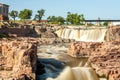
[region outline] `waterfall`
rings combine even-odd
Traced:
[[[55,32],[58,36],[58,37],[62,37],[61,36],[63,32],[63,29],[60,29]]]
[[[74,29],[72,29],[70,34],[69,39],[75,39],[76,40],[80,38],[80,30]]]
[[[62,38],[69,39],[69,36],[71,32],[71,29],[65,29],[65,32],[63,36],[62,37]]]
[[[73,67],[75,68],[66,67],[63,71],[58,77],[54,79],[53,78],[49,78],[46,80],[99,80],[96,74],[92,68],[88,67]]]
[[[55,32],[59,37],[67,39],[75,39],[77,41],[93,42],[102,42],[106,40],[104,39],[106,35],[107,29],[103,28],[99,28],[89,29],[78,29],[68,28],[66,29],[67,28],[63,29],[61,31],[61,29]]]
[[[106,41],[104,40],[106,33],[107,29],[92,29],[88,30],[80,30],[80,37],[79,41],[93,42],[97,42]]]

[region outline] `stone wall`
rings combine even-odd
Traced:
[[[9,40],[5,39],[7,40],[0,40],[0,79],[3,80],[34,80],[36,79],[35,72],[36,74],[36,69],[37,53],[37,42],[35,40],[29,39],[30,40],[26,39],[21,39],[13,40]]]
[[[118,41],[106,42],[75,42],[71,43],[71,45],[69,47],[68,53],[70,56],[77,57],[87,57],[85,56],[89,57],[89,61],[91,64],[91,65],[95,70],[98,75],[102,77],[104,76],[105,77],[109,79],[107,80],[120,80],[120,39],[116,40]]]

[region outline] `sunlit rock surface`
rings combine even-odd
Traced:
[[[120,78],[120,40],[118,39],[117,41],[107,42],[77,42],[71,43],[71,45],[69,47],[68,54],[74,57],[87,57],[85,56],[89,57],[89,61],[91,64],[91,65],[95,70],[98,75],[102,77],[104,76],[108,78],[108,80],[119,80]]]
[[[118,39],[120,39],[120,26],[112,26],[114,27],[110,27],[108,31],[109,40],[112,41]]]
[[[35,75],[36,69],[37,53],[37,44],[35,40],[31,39],[26,39],[22,38],[24,39],[11,40],[5,39],[0,40],[0,79],[3,80],[35,80],[36,76]]]
[[[89,59],[92,64],[92,66],[96,71],[99,75],[100,76],[105,76],[109,79],[107,80],[119,80],[120,78],[120,41],[113,41],[115,42],[110,42],[102,43],[102,45],[101,45],[97,48],[95,50],[92,54]]]
[[[69,47],[68,52],[68,54],[74,57],[89,57],[94,50],[95,52],[95,48],[96,48],[100,45],[102,44],[99,42],[72,42]]]

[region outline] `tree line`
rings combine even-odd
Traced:
[[[83,23],[85,19],[83,14],[80,14],[68,12],[67,15],[67,17],[65,18],[61,16],[53,16],[55,15],[51,16],[48,16],[47,19],[48,23],[53,24],[61,24],[59,25],[65,24],[78,25],[83,24]],[[33,11],[29,9],[25,9],[19,12],[15,10],[12,10],[9,14],[9,15],[12,19],[13,17],[14,23],[17,17],[24,21],[29,20],[30,20],[33,12],[31,12]],[[45,16],[44,13],[45,15],[45,10],[44,9],[40,9],[40,11],[39,9],[35,15],[33,20],[36,20],[40,22],[41,21],[43,16]]]
[[[70,25],[68,24],[73,25],[84,25],[85,24],[84,21],[85,23],[85,18],[83,14],[74,13],[68,12],[67,11],[67,15],[66,18],[65,18],[61,16],[53,16],[55,15],[51,16],[48,16],[47,19],[48,23],[53,24],[59,24],[60,25],[65,24]],[[28,9],[25,9],[19,12],[15,10],[12,10],[9,14],[10,17],[13,18],[15,24],[15,21],[17,17],[24,21],[25,23],[26,20],[30,20],[32,15],[32,10]],[[40,22],[41,21],[43,16],[45,16],[44,13],[45,15],[45,10],[44,9],[40,9],[40,11],[39,9],[35,15],[34,14],[34,19],[32,19]],[[103,25],[106,26],[108,25],[108,22],[104,22]],[[90,23],[87,25],[91,26],[95,24]]]
[[[15,10],[12,10],[9,14],[9,15],[12,19],[13,17],[14,23],[17,17],[21,19],[22,20],[27,21],[25,20],[30,20],[32,15],[32,10],[28,9],[25,9],[19,12]],[[45,11],[44,9],[40,9],[42,10],[38,10],[36,16],[35,14],[34,20],[39,20],[40,21],[44,15]]]

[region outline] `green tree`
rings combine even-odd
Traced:
[[[63,17],[59,16],[55,19],[58,19],[56,20],[59,25],[65,24],[64,23],[65,21]]]
[[[104,22],[103,25],[104,26],[108,26],[109,23],[108,22]]]
[[[76,13],[75,14],[68,12],[67,14],[66,23],[69,24],[76,25],[83,24],[83,22],[85,19],[84,20],[84,15],[82,14],[80,15]]]
[[[18,11],[12,10],[9,14],[13,19],[15,24],[15,18],[18,17]]]
[[[54,16],[50,16],[47,18],[48,22],[53,23],[56,21],[56,17]]]
[[[31,19],[32,14],[32,10],[28,9],[23,9],[25,10],[20,11],[19,15],[19,19],[20,17],[22,21],[23,19],[24,21],[28,19]]]
[[[35,18],[35,20],[39,20],[39,23],[44,15],[45,11],[44,9],[40,9],[42,10],[38,10],[36,15],[35,16],[34,20]]]
[[[83,24],[83,23],[85,20],[84,15],[82,13],[80,16],[80,24],[84,25]]]
[[[62,25],[62,23],[63,25],[65,21],[63,17],[59,16],[57,17],[53,16],[49,16],[47,19],[49,23]]]

